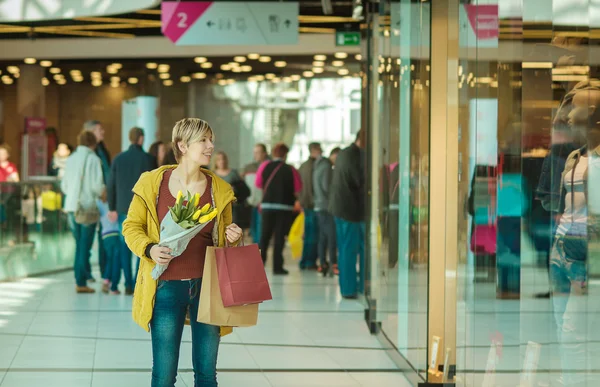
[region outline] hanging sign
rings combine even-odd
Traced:
[[[177,45],[286,45],[298,43],[298,23],[299,7],[298,2],[162,2],[162,34]]]

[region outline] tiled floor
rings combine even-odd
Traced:
[[[149,386],[151,361],[150,336],[130,320],[131,297],[99,294],[90,295],[76,295],[71,272],[43,277],[23,279],[17,282],[0,283],[0,387],[58,386],[63,387],[102,386],[122,387]],[[364,320],[362,302],[341,300],[335,279],[323,278],[312,272],[300,272],[290,264],[291,276],[284,278],[271,278],[274,300],[261,306],[258,327],[237,329],[222,341],[218,362],[220,386],[266,387],[271,386],[386,386],[405,387],[410,385],[382,349],[378,340],[370,335]],[[181,350],[178,386],[193,386],[190,332],[186,329]]]

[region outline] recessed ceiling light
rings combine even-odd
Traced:
[[[118,68],[114,67],[107,67],[107,73],[112,74],[117,74],[119,70]]]
[[[13,84],[14,82],[12,78],[6,78],[8,79],[3,79],[3,83],[7,85]]]
[[[116,69],[121,69],[123,67],[122,64],[118,63],[113,63],[109,66],[111,67],[118,68]]]
[[[169,79],[170,80],[164,80],[163,83],[164,86],[171,86],[173,85],[173,81]]]
[[[346,59],[348,56],[348,54],[344,52],[338,52],[334,54],[335,58],[342,59]]]
[[[110,78],[111,82],[120,82],[121,78],[120,80],[120,77],[116,76],[114,76]]]
[[[46,77],[43,77],[41,82],[43,86],[48,86],[50,82]]]
[[[263,63],[267,63],[271,61],[271,57],[267,56],[261,56],[260,58],[259,56],[259,61]]]
[[[60,74],[56,74],[52,77],[56,80],[65,79],[64,75]]]
[[[56,83],[60,85],[65,85],[67,83],[65,79],[59,79],[61,80],[57,80]]]
[[[223,79],[219,80],[218,79],[218,84],[222,86],[227,85],[227,80]]]
[[[98,87],[102,85],[102,80],[98,79],[93,79],[91,83],[92,83],[92,86],[97,87]]]
[[[207,62],[208,59],[205,57],[195,57],[194,60],[194,62],[199,64]]]
[[[338,70],[338,74],[344,76],[349,74],[349,70],[344,68]]]
[[[247,55],[250,60],[256,60],[260,58],[260,54],[256,53],[251,53]]]
[[[324,69],[321,67],[316,67],[312,69],[312,72],[316,74],[319,74],[324,72]]]
[[[303,76],[309,78],[314,76],[314,73],[311,71],[304,71],[303,74]]]
[[[50,67],[52,66],[52,62],[47,60],[44,60],[40,62],[40,66],[45,67]]]
[[[242,71],[241,67],[235,67],[234,69],[233,67],[231,71],[235,73],[241,73]]]
[[[297,74],[295,74],[290,77],[293,81],[299,81],[301,78],[301,76]]]
[[[163,73],[159,74],[160,79],[161,79],[165,80],[170,78],[170,74],[168,73]]]
[[[201,64],[201,68],[208,69],[213,67],[213,64],[209,62],[206,62]]]
[[[129,79],[128,77],[128,83],[133,84],[137,84],[139,82],[138,78],[134,77],[130,77]]]
[[[61,71],[61,69],[57,67],[54,67],[50,68],[49,72],[53,74],[59,74]]]
[[[84,78],[83,80],[83,77],[74,77],[73,80],[75,82],[83,82]]]
[[[235,62],[243,63],[247,61],[247,58],[243,56],[235,56],[234,59]]]
[[[291,77],[284,77],[283,80],[283,82],[287,83],[291,83],[292,81]]]
[[[198,73],[195,73],[191,76],[195,79],[204,79],[206,78],[206,74],[201,72],[196,72]]]
[[[272,73],[267,73],[266,75],[265,73],[265,78],[268,79],[272,79],[276,77],[276,75]]]
[[[29,64],[34,64],[38,61],[34,58],[25,58],[24,61],[24,63]]]
[[[8,72],[12,74],[15,74],[20,72],[19,67],[15,66],[8,66],[7,69]]]
[[[334,61],[333,60],[332,65],[336,67],[340,67],[344,66],[344,62],[342,61]]]
[[[102,72],[95,71],[91,72],[91,77],[94,78],[101,78],[102,74],[100,73]]]
[[[355,59],[359,61],[362,60],[362,55],[360,54],[356,54],[355,57]]]
[[[313,64],[314,67],[322,67],[326,64],[322,61],[314,61]]]
[[[160,64],[158,67],[158,72],[163,73],[165,73],[169,71],[170,69],[170,65],[166,64]]]
[[[72,69],[74,70],[70,70],[70,74],[73,76],[81,75],[81,71],[76,69]]]
[[[234,79],[228,79],[227,82],[227,84],[233,84],[237,81]]]
[[[192,81],[190,80],[192,80],[190,76],[182,76],[181,75],[180,80],[182,83],[188,83]]]
[[[110,86],[114,88],[116,88],[120,87],[120,83],[116,82],[111,82]]]
[[[228,64],[224,64],[220,66],[220,69],[223,71],[229,71],[231,70],[231,66]]]
[[[146,64],[146,67],[149,69],[156,69],[158,66],[158,64],[154,62],[150,62]]]
[[[284,61],[276,61],[274,64],[275,67],[282,68],[287,66],[287,63]]]
[[[314,58],[314,60],[319,61],[325,61],[327,59],[326,55],[315,55]]]
[[[231,68],[240,67],[240,63],[236,62],[230,62],[228,63]]]
[[[243,65],[245,66],[241,66],[241,70],[244,72],[251,72],[252,70],[252,66],[248,65]]]

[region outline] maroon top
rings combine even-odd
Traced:
[[[206,251],[208,246],[213,246],[212,233],[215,223],[215,218],[191,240],[183,254],[171,260],[167,269],[160,277],[161,280],[176,280],[202,278]],[[173,169],[165,171],[160,187],[157,205],[157,210],[160,223],[168,212],[168,208],[174,206],[176,200],[170,192],[169,187],[169,182]],[[207,185],[204,193],[200,199],[200,207],[210,202],[212,205],[212,178],[207,174]]]

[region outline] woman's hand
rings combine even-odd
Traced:
[[[171,250],[169,248],[156,245],[154,245],[150,250],[150,258],[155,262],[158,264],[163,265],[168,264],[173,258],[170,254]]]
[[[232,244],[236,242],[242,237],[243,233],[242,229],[237,225],[233,223],[227,227],[225,232],[226,236],[228,242]]]

